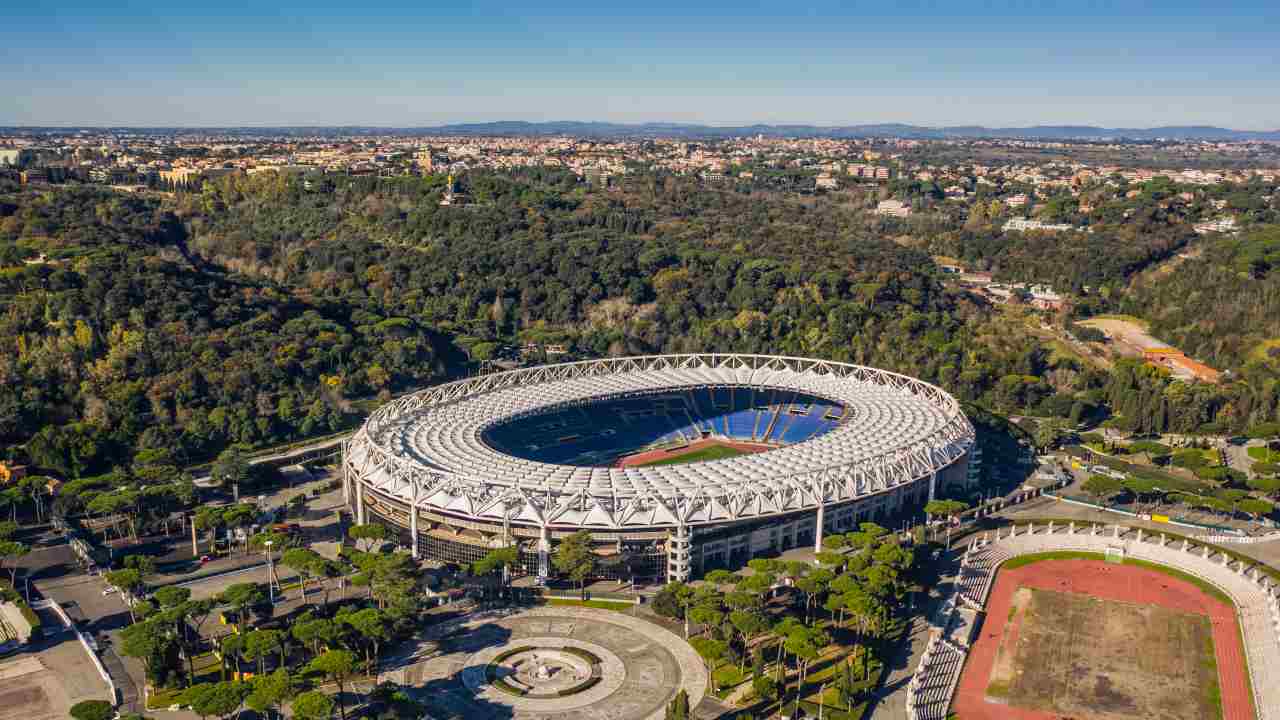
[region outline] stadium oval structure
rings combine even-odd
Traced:
[[[824,360],[749,354],[687,354],[614,358],[538,366],[468,378],[413,393],[378,408],[343,447],[344,494],[362,523],[371,514],[407,534],[415,553],[450,561],[473,561],[492,548],[517,544],[524,568],[546,575],[552,541],[576,530],[590,530],[607,575],[684,579],[694,570],[740,562],[760,552],[820,542],[823,531],[855,527],[858,521],[883,517],[933,496],[938,486],[973,480],[967,464],[975,433],[956,399],[931,384],[884,370]],[[743,455],[697,462],[629,466],[618,458],[644,451],[657,454],[719,441],[747,448]]]

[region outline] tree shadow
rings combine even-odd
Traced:
[[[432,637],[416,640],[401,647],[394,657],[388,658],[382,665],[381,671],[383,675],[399,670],[403,671],[404,680],[401,684],[411,696],[426,707],[428,716],[442,720],[470,720],[474,718],[494,718],[498,720],[508,720],[515,716],[515,710],[510,706],[483,698],[468,688],[463,679],[466,674],[484,676],[485,668],[478,666],[463,667],[449,676],[418,682],[415,677],[418,663],[431,662],[433,657],[449,654],[468,656],[485,649],[504,645],[512,640],[512,631],[493,622],[474,628],[454,628],[430,632]]]

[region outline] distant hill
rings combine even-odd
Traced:
[[[824,126],[797,124],[759,124],[736,126],[719,126],[673,123],[652,123],[630,124],[584,121],[495,121],[423,127],[338,126],[165,128],[48,128],[28,127],[0,128],[0,132],[65,134],[77,130],[113,130],[168,135],[219,133],[246,136],[257,136],[444,135],[567,136],[609,138],[665,138],[712,139],[750,136],[832,138],[889,137],[926,139],[973,138],[1106,141],[1111,140],[1149,141],[1154,140],[1247,140],[1280,141],[1280,130],[1249,131],[1207,126],[1169,126],[1149,128],[1109,128],[1093,126],[1045,125],[1016,128],[993,128],[981,126],[955,126],[933,127],[897,123]]]

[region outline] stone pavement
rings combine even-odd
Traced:
[[[489,718],[527,720],[662,720],[667,703],[680,687],[686,691],[694,708],[705,698],[708,679],[703,662],[687,643],[666,629],[622,613],[591,608],[557,606],[526,609],[500,610],[474,614],[431,628],[424,637],[387,662],[381,678],[406,685],[436,714],[448,718]],[[533,639],[564,638],[572,644],[595,645],[620,661],[620,671],[611,662],[610,673],[623,675],[604,684],[611,692],[527,702],[492,691],[472,692],[462,678],[484,672],[478,664],[500,647],[518,647]]]

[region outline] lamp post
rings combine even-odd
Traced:
[[[268,566],[268,580],[269,600],[272,606],[274,606],[274,574],[272,557],[271,552],[271,548],[273,544],[273,540],[268,540],[264,542],[264,551]]]
[[[824,711],[825,697],[825,689],[828,684],[824,682],[820,687],[819,702],[819,709],[818,720],[822,720]]]

